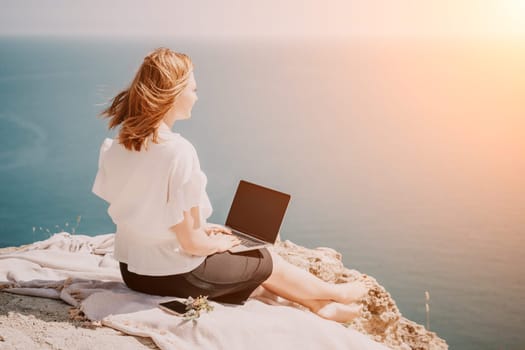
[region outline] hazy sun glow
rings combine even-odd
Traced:
[[[509,27],[509,32],[515,34],[525,34],[525,1],[521,0],[515,0],[513,1],[507,1],[509,2],[502,1],[501,4],[505,13],[508,14],[510,20]]]
[[[371,0],[367,1],[329,0],[322,2],[311,0],[290,0],[286,1],[270,0],[253,4],[237,0],[225,0],[221,1],[205,0],[199,2],[162,0],[151,2],[144,0],[114,1],[96,0],[80,0],[73,2],[65,0],[53,0],[53,7],[38,0],[21,0],[4,3],[0,15],[0,34],[111,35],[140,36],[148,35],[210,37],[330,37],[361,36],[365,37],[382,36],[433,36],[454,37],[525,36],[525,0],[432,0],[426,1],[392,0]]]

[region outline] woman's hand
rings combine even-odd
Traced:
[[[205,231],[208,235],[216,233],[232,234],[232,233],[231,229],[230,229],[218,224],[208,223],[204,229]]]
[[[213,233],[209,236],[214,242],[216,245],[217,249],[217,253],[220,253],[226,251],[231,248],[241,243],[239,239],[237,237],[230,234],[217,233]]]

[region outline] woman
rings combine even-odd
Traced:
[[[164,48],[158,48],[147,55],[129,87],[113,98],[111,105],[100,114],[109,119],[109,130],[120,125],[119,136],[114,140],[106,138],[102,144],[99,156],[99,167],[92,191],[109,203],[108,213],[116,225],[114,257],[119,261],[123,280],[130,289],[150,294],[180,297],[207,295],[210,300],[238,304],[242,304],[259,285],[280,296],[303,305],[324,318],[341,322],[348,322],[359,314],[359,306],[353,303],[366,293],[365,285],[357,282],[338,284],[326,283],[312,274],[289,263],[271,249],[262,249],[234,254],[226,251],[240,242],[228,229],[220,225],[206,223],[206,219],[211,215],[212,207],[206,192],[207,176],[202,172],[196,151],[190,142],[172,130],[175,121],[190,118],[192,108],[197,99],[197,89],[191,60],[187,55]]]

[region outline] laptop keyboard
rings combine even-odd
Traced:
[[[248,239],[240,235],[236,235],[237,239],[238,237],[241,243],[239,244],[249,247],[263,244],[260,242]]]

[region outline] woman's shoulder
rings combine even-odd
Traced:
[[[179,135],[178,137],[170,139],[169,141],[161,144],[161,145],[165,147],[171,152],[174,154],[177,154],[187,152],[191,152],[195,149],[194,148],[190,141],[189,141],[185,138],[183,136]]]
[[[178,137],[171,139],[170,142],[165,143],[174,154],[187,153],[194,155],[196,155],[196,150],[192,143],[187,139],[181,135],[177,133]]]
[[[157,151],[153,153],[155,153],[157,157],[160,157],[169,164],[172,169],[179,167],[192,167],[197,157],[195,149],[189,140],[181,136],[177,136],[179,137],[171,139],[167,142],[157,145]]]

